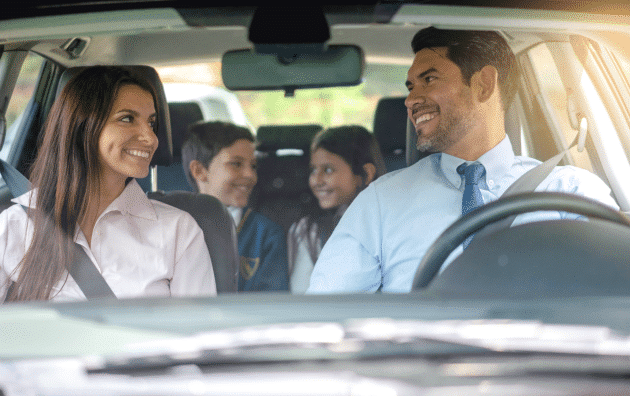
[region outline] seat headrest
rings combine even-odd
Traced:
[[[280,149],[302,149],[307,154],[313,137],[322,129],[322,125],[312,124],[302,124],[298,125],[263,125],[258,128],[256,137],[259,144],[258,151],[272,151]]]
[[[188,131],[188,127],[192,124],[197,122],[203,120],[203,115],[199,104],[195,102],[172,102],[168,104],[171,122],[171,129],[173,145],[173,162],[181,162],[181,154],[182,146],[186,138]]]
[[[406,97],[389,97],[385,98],[381,98],[378,103],[375,112],[373,130],[374,135],[379,143],[384,154],[392,152],[399,149],[404,151],[406,146],[406,138],[407,110],[404,103]]]
[[[138,65],[132,66],[121,66],[130,71],[132,75],[137,75],[150,82],[153,86],[157,95],[156,102],[158,117],[158,126],[156,133],[159,142],[159,146],[154,155],[151,162],[151,166],[158,165],[169,166],[172,162],[172,155],[173,151],[171,133],[171,126],[169,113],[163,86],[158,74],[155,69],[149,66]],[[87,67],[73,67],[65,70],[62,74],[57,87],[56,96],[58,97],[64,87],[71,78]]]

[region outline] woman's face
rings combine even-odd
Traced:
[[[255,148],[254,143],[246,139],[239,139],[230,146],[222,149],[212,160],[208,167],[207,180],[202,183],[198,183],[200,192],[214,196],[220,200],[224,205],[242,208],[246,206],[250,195],[257,181],[257,161],[255,155]]]
[[[158,140],[154,131],[154,125],[157,118],[152,95],[147,91],[135,85],[122,85],[119,90],[113,104],[112,110],[99,137],[99,165],[101,169],[101,176],[108,182],[125,182],[128,177],[141,178],[146,177],[149,172],[149,167],[152,157],[158,146]]]
[[[330,152],[322,148],[318,148],[311,154],[309,184],[322,209],[332,209],[344,204],[349,204],[356,196],[362,183],[362,177],[354,174],[349,164],[340,156]]]

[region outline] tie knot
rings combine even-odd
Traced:
[[[464,163],[457,167],[457,171],[460,175],[464,175],[465,184],[477,184],[485,172],[485,169],[483,165],[479,163],[475,163],[469,164]]]

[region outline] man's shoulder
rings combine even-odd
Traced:
[[[417,181],[421,172],[432,171],[434,159],[432,154],[421,159],[415,163],[407,167],[389,172],[381,176],[372,183],[375,187],[387,190],[396,185],[407,184],[411,181]]]
[[[548,177],[548,182],[561,181],[568,183],[579,184],[587,183],[592,184],[605,184],[601,178],[592,172],[585,169],[570,165],[563,166],[556,166]]]

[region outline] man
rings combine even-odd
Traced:
[[[427,250],[444,230],[472,207],[495,200],[517,179],[540,162],[526,157],[515,157],[504,128],[504,114],[516,91],[517,73],[514,55],[503,38],[495,32],[455,31],[431,28],[418,31],[412,42],[415,58],[408,72],[407,86],[409,93],[405,102],[409,118],[416,127],[418,150],[437,152],[400,171],[384,175],[365,189],[351,204],[323,249],[312,274],[308,293],[373,292],[380,288],[386,292],[409,292],[419,263]],[[585,195],[617,208],[609,188],[596,176],[582,169],[566,166],[557,168],[538,186],[537,191],[558,191]],[[545,214],[545,219],[575,217],[575,215],[554,212]],[[466,181],[477,186],[478,195],[472,194],[475,204],[471,203],[471,192],[466,190]],[[525,221],[539,215],[532,214],[519,217],[520,222]],[[460,254],[463,248],[459,246],[450,257]]]
[[[247,206],[250,195],[257,181],[255,149],[255,138],[247,128],[224,122],[200,122],[190,126],[187,138],[182,147],[182,164],[189,183],[194,191],[214,196],[226,206],[234,219],[237,226],[238,249],[240,257],[240,265],[238,291],[246,291],[288,290],[288,274],[286,240],[285,232],[280,226],[261,214],[253,211]]]

